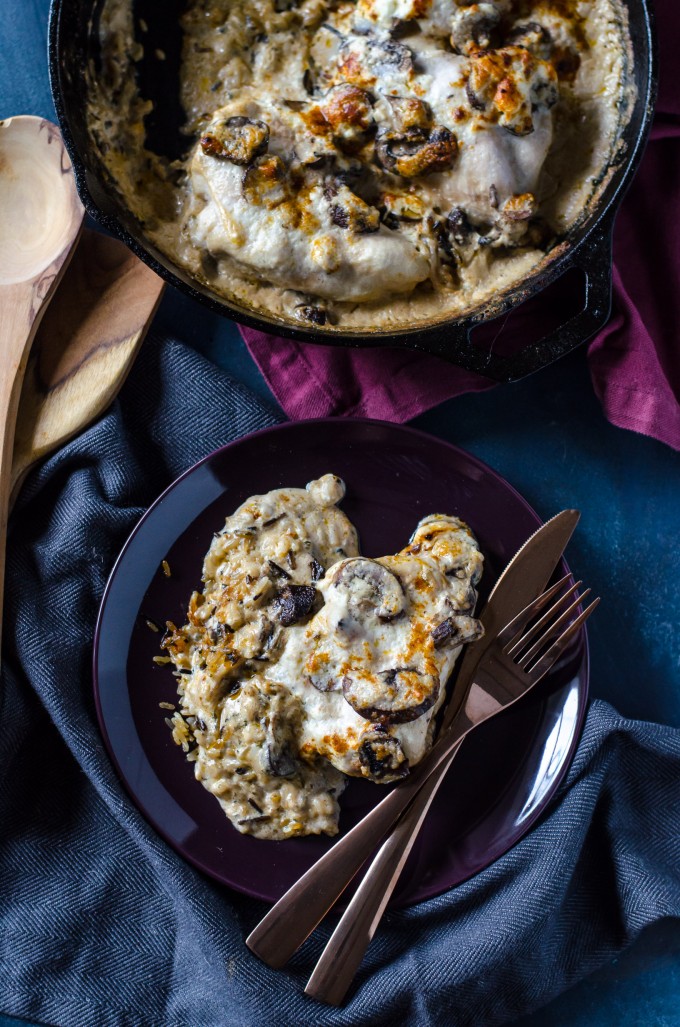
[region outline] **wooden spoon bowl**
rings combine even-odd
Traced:
[[[4,586],[6,533],[11,467],[18,404],[29,351],[42,315],[56,288],[81,230],[84,211],[77,194],[72,168],[58,129],[44,119],[22,116],[0,121],[0,624]]]
[[[72,169],[57,128],[50,123],[34,117],[23,116],[0,121],[0,286],[22,285],[39,280],[43,299],[58,269],[50,267],[54,264],[61,266],[83,219],[83,211],[75,190]]]

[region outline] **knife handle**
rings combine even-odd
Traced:
[[[334,1005],[340,1005],[359,967],[392,894],[435,796],[463,742],[458,742],[452,751],[426,781],[409,807],[383,843],[325,948],[305,988],[305,993],[318,1000]]]
[[[439,739],[425,760],[350,831],[343,837],[296,882],[272,908],[246,939],[246,944],[253,953],[273,968],[280,968],[288,961],[324,917],[401,814],[415,798],[424,782],[433,774],[473,725],[462,710],[446,733]]]

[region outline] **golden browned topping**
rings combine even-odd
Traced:
[[[331,135],[334,143],[341,151],[351,154],[358,152],[367,140],[368,136],[375,131],[371,99],[366,91],[348,83],[344,83],[332,88],[328,93],[323,103],[318,106],[312,106],[305,117],[311,131],[316,135],[327,133]]]
[[[527,135],[534,130],[534,112],[552,107],[558,99],[558,81],[556,72],[548,62],[535,58],[530,51],[520,46],[512,46],[497,51],[476,52],[471,55],[467,90],[471,106],[482,112],[489,121],[496,122],[517,136]]]
[[[408,179],[423,175],[446,170],[451,164],[457,152],[457,144],[455,136],[446,128],[439,126],[429,131],[421,128],[413,127],[400,134],[392,132],[381,132],[376,141],[375,156],[378,163],[384,168]]]
[[[269,128],[264,122],[251,120],[242,116],[228,118],[213,124],[211,132],[203,136],[199,142],[205,155],[226,159],[238,165],[248,165],[257,157],[266,151],[269,139]]]
[[[280,157],[273,155],[267,155],[256,159],[249,165],[243,177],[243,192],[248,202],[272,209],[291,199],[291,195],[286,166]]]

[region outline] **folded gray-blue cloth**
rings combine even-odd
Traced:
[[[276,422],[278,415],[204,359],[178,343],[150,339],[111,413],[48,461],[29,481],[12,520],[8,557],[0,742],[0,1009],[9,1014],[64,1027],[246,1027],[399,1024],[494,1025],[535,1009],[619,951],[646,925],[665,916],[680,916],[680,730],[625,720],[603,702],[592,703],[575,760],[548,815],[509,853],[483,872],[447,894],[385,917],[360,972],[357,988],[344,1009],[331,1009],[304,997],[303,987],[332,925],[321,928],[284,971],[272,971],[248,952],[243,941],[267,907],[220,886],[187,864],[156,835],[125,794],[102,745],[93,700],[90,669],[95,618],[105,582],[122,543],[146,507],[174,477],[218,445]]]

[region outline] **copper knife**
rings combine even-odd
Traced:
[[[448,758],[423,761],[357,825],[343,837],[286,892],[245,940],[252,952],[272,967],[282,967],[312,932],[409,804],[416,808],[421,787],[424,793],[423,804],[431,802],[429,777],[438,778],[441,764],[449,765],[455,753]],[[563,553],[580,517],[577,510],[564,510],[540,527],[520,548],[498,579],[480,618],[486,634],[468,649],[461,664],[451,702],[447,706],[441,728],[442,733],[449,727],[465,700],[477,667],[493,637],[522,609],[543,591]],[[424,816],[423,812],[416,817],[419,826]]]

